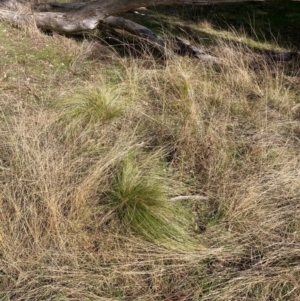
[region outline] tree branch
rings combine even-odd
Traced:
[[[111,16],[103,20],[103,23],[111,27],[124,30],[132,34],[142,38],[153,43],[158,46],[164,48],[165,44],[163,40],[158,38],[155,33],[146,27],[129,20],[119,17],[117,17]]]

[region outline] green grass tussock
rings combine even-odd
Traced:
[[[57,106],[61,108],[63,112],[61,119],[71,124],[77,124],[83,127],[99,123],[106,123],[123,115],[126,104],[126,100],[117,87],[109,87],[103,84],[96,88],[92,87],[90,89],[86,88],[87,92],[81,92],[77,94],[70,96],[62,101],[59,101]]]
[[[3,22],[0,26],[0,39],[4,55],[0,65],[0,160],[0,300],[137,300],[150,301],[171,300],[218,301],[299,300],[299,272],[300,219],[299,144],[299,62],[269,64],[237,31],[220,31],[208,24],[191,20],[189,30],[181,31],[204,40],[209,37],[212,43],[202,46],[223,60],[219,65],[208,64],[186,57],[173,57],[162,63],[157,61],[147,53],[135,58],[118,55],[97,42],[74,40],[56,35],[46,36],[32,29],[21,31]],[[263,47],[273,51],[278,46],[269,41]],[[160,15],[152,11],[152,18]],[[260,48],[260,40],[255,45]]]
[[[173,204],[168,199],[170,181],[164,178],[158,168],[155,172],[155,156],[147,158],[146,162],[138,162],[134,155],[129,155],[124,161],[122,166],[115,176],[108,194],[108,203],[117,217],[125,229],[131,229],[149,240],[157,243],[161,242],[165,244],[174,245],[178,244],[187,247],[187,243],[191,243],[187,233],[185,233],[184,228],[190,225],[188,211],[178,204]]]

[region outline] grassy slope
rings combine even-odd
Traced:
[[[284,44],[262,43],[239,34],[217,30],[214,26],[196,21],[189,28],[189,35],[203,41],[209,38],[208,49],[224,59],[225,64],[219,67],[203,64],[188,58],[175,58],[163,66],[147,56],[134,59],[119,56],[97,42],[80,42],[60,36],[46,36],[33,29],[19,30],[5,23],[0,23],[0,38],[2,51],[0,89],[0,296],[1,300],[236,300],[299,300],[299,245],[300,241],[299,174],[299,68],[297,63],[272,67],[260,61],[250,49],[231,40],[246,42],[252,46],[274,50]],[[168,200],[177,195],[202,195],[207,198],[178,202]],[[179,24],[178,10],[172,18]],[[156,19],[163,23],[157,12]]]

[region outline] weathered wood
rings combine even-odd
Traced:
[[[179,196],[173,197],[168,201],[182,201],[191,200],[195,200],[199,201],[197,200],[205,201],[209,200],[209,197],[208,196],[198,195],[186,195],[182,196]]]
[[[159,47],[160,47],[164,48],[166,46],[163,40],[158,38],[155,33],[146,27],[136,23],[130,20],[124,19],[126,18],[118,17],[111,16],[103,20],[103,23],[113,28],[121,29],[126,31],[141,38],[151,42]]]

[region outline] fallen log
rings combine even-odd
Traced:
[[[51,31],[69,34],[80,33],[98,28],[103,25],[115,29],[125,31],[148,43],[162,54],[167,55],[175,53],[181,55],[187,55],[206,62],[219,63],[219,59],[207,53],[176,36],[175,40],[176,47],[175,51],[168,49],[166,42],[156,36],[156,34],[148,28],[129,20],[115,16],[122,13],[135,10],[141,7],[164,5],[181,5],[185,4],[196,5],[206,5],[227,3],[234,2],[244,2],[252,0],[150,0],[97,0],[90,2],[68,3],[33,3],[23,0],[0,0],[0,19],[11,22],[16,25],[23,26],[33,24],[38,28],[45,31]],[[267,57],[274,61],[286,61],[291,59],[296,56],[295,53],[289,53],[277,54]],[[253,0],[256,1],[264,1],[262,0]]]
[[[151,42],[159,47],[160,47],[164,48],[166,46],[164,41],[163,40],[158,38],[155,33],[146,27],[136,23],[130,20],[124,19],[126,18],[118,17],[111,16],[103,20],[103,23],[113,28],[125,30],[126,31],[141,38]]]
[[[116,15],[145,6],[171,5],[195,4],[200,5],[220,3],[250,1],[248,0],[153,0],[149,1],[145,0],[98,0],[90,2],[74,3],[32,3],[22,0],[0,0],[0,19],[6,20],[19,25],[26,25],[35,22],[36,26],[41,29],[65,33],[75,33],[94,29],[105,19],[110,16]]]

